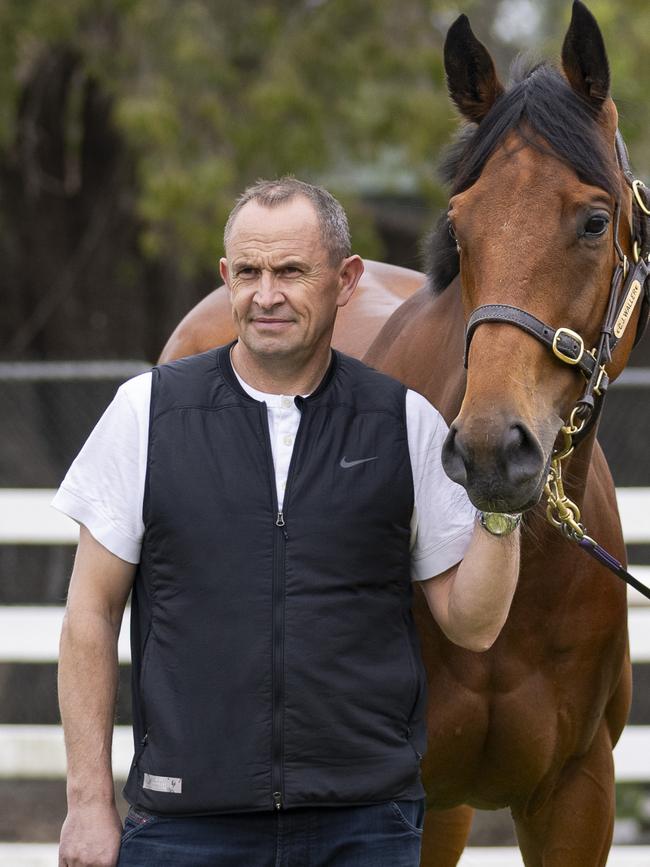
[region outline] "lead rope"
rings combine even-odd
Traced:
[[[549,523],[560,531],[565,538],[576,543],[587,553],[643,595],[650,600],[650,589],[627,571],[622,564],[587,534],[585,526],[581,521],[580,508],[565,494],[562,475],[562,463],[574,450],[573,439],[583,428],[587,419],[578,417],[579,407],[574,407],[568,423],[561,428],[563,443],[560,449],[554,450],[545,487],[547,502],[546,517]]]

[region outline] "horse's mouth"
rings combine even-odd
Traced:
[[[471,448],[464,448],[462,453],[455,441],[452,427],[443,448],[442,461],[446,473],[451,479],[464,487],[472,504],[482,511],[505,512],[524,512],[536,506],[542,497],[550,468],[551,453],[544,454],[540,447],[535,455],[529,454],[526,461],[515,456],[505,461],[504,456],[485,452],[478,458]]]
[[[532,489],[528,485],[523,489],[519,488],[512,490],[509,485],[504,486],[501,479],[496,475],[490,477],[477,479],[466,485],[466,489],[470,500],[480,511],[516,513],[524,512],[536,506],[542,497],[547,476],[545,471]]]

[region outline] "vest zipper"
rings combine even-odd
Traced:
[[[280,531],[274,541],[274,567],[272,597],[273,604],[272,667],[273,699],[272,722],[272,772],[273,806],[279,810],[282,806],[283,752],[284,665],[284,570],[286,531],[283,513],[277,510],[275,523]]]
[[[284,635],[285,549],[288,538],[284,511],[279,508],[275,475],[266,404],[262,404],[261,410],[266,447],[274,518],[274,523],[280,532],[274,535],[274,545],[272,589],[272,761],[271,775],[273,808],[280,810],[283,805],[283,780],[284,748],[283,717],[285,693],[284,672]],[[303,418],[301,418],[295,440],[287,477],[283,505],[287,503]]]

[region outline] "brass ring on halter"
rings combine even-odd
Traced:
[[[576,405],[571,412],[568,423],[562,428],[562,431],[567,433],[571,437],[582,430],[585,424],[586,420],[585,418],[579,418],[577,425],[575,420],[576,414],[580,411],[580,407]]]
[[[640,255],[640,251],[638,242],[636,239],[633,244],[633,252],[634,264],[638,263]]]
[[[642,186],[645,190],[645,185],[640,179],[635,179],[632,183],[632,189],[636,200],[643,213],[650,217],[650,210],[641,196],[639,190]]]
[[[553,526],[560,528],[562,527],[562,522],[556,519],[553,513],[553,506],[549,503],[547,507],[546,516],[549,523]]]

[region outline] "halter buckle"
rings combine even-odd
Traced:
[[[581,336],[570,329],[563,327],[559,327],[556,331],[553,337],[552,344],[552,352],[562,361],[570,365],[576,365],[580,362],[585,351],[584,342]],[[566,336],[576,341],[579,345],[579,355],[575,358],[568,355],[558,348],[558,343],[562,336]]]

